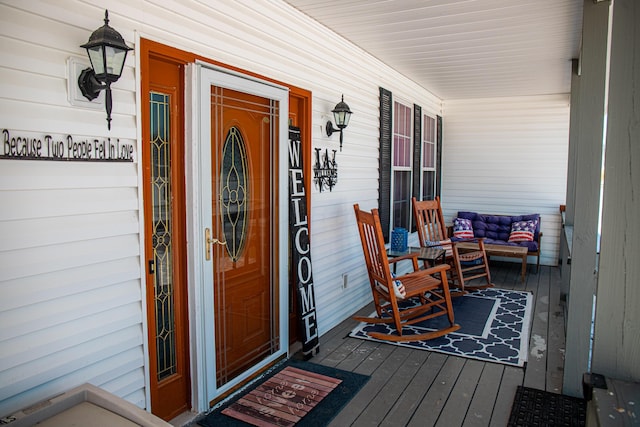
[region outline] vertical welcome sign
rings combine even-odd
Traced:
[[[304,185],[301,152],[300,128],[290,126],[289,131],[289,185],[290,207],[289,213],[290,247],[291,262],[290,267],[290,275],[294,280],[299,310],[300,329],[303,335],[302,352],[305,358],[310,358],[319,350],[314,290],[310,253],[309,230],[307,215],[306,194]]]

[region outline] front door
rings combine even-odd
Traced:
[[[211,102],[212,115],[211,132],[211,179],[212,197],[211,202],[213,234],[218,241],[214,246],[213,259],[214,289],[216,372],[217,385],[221,386],[274,352],[278,347],[279,335],[274,296],[272,254],[274,250],[274,196],[271,185],[273,137],[277,137],[277,128],[273,129],[274,113],[270,99],[220,87],[212,87]]]
[[[212,325],[204,325],[214,335],[215,379],[213,397],[287,351],[287,272],[285,262],[287,251],[286,239],[287,225],[286,214],[287,192],[286,169],[284,176],[281,167],[286,159],[288,95],[286,89],[243,77],[201,67],[200,93],[201,119],[200,150],[202,170],[200,177],[203,189],[202,220],[204,244],[203,287],[212,300],[204,302],[213,308]]]

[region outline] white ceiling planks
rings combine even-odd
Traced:
[[[444,99],[457,99],[569,93],[571,58],[578,58],[582,25],[582,0],[299,0],[285,0],[290,4]]]

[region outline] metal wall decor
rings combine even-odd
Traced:
[[[335,160],[336,150],[332,150],[333,155],[330,159],[328,152],[328,149],[325,149],[325,153],[321,155],[320,153],[321,149],[316,147],[316,156],[314,167],[314,180],[321,193],[327,187],[331,192],[333,187],[337,184],[338,172],[337,164]]]
[[[109,138],[33,132],[17,131],[9,129],[1,129],[0,134],[1,139],[0,146],[0,159],[17,160],[72,161],[95,162],[134,162],[135,146],[132,142],[124,142],[117,138]]]

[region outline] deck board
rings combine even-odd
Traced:
[[[530,333],[530,339],[528,361],[524,379],[524,386],[541,390],[546,390],[546,377],[548,332],[549,290],[549,280],[548,269],[544,269],[537,275],[530,275],[527,284],[527,288],[533,292],[534,297],[534,301],[532,325]],[[533,280],[534,276],[537,280]],[[534,287],[538,288],[534,291]]]
[[[562,393],[562,384],[564,372],[565,321],[564,320],[564,308],[560,299],[561,289],[559,285],[561,281],[560,273],[558,268],[554,269],[550,269],[550,289],[548,347],[547,367],[546,374],[547,382],[546,391],[557,393]],[[559,286],[553,286],[555,282]]]
[[[523,384],[524,373],[522,368],[506,366],[503,373],[490,423],[489,425],[498,426],[507,426],[512,404],[516,393],[517,387]]]
[[[536,275],[534,266],[529,265],[525,284],[520,281],[520,263],[491,261],[492,282],[501,288],[532,291],[533,295],[533,319],[530,334],[529,361],[523,368],[479,361],[347,337],[348,333],[358,323],[350,318],[320,337],[320,352],[309,361],[371,376],[370,380],[329,425],[334,426],[421,426],[430,425],[453,426],[503,426],[507,424],[517,386],[523,385],[559,393],[562,388],[564,340],[564,307],[560,297],[561,278],[557,267],[542,266]],[[531,347],[544,338],[545,345],[536,358],[531,355]],[[373,311],[373,306],[369,305],[358,311],[358,315],[367,315]]]
[[[423,362],[414,378],[408,383],[404,393],[400,395],[386,417],[379,425],[389,427],[393,427],[401,425],[406,425],[410,420],[415,410],[424,397],[424,396],[431,387],[435,379],[448,357],[444,354],[422,351],[417,352],[424,353],[428,356]]]
[[[354,426],[363,425],[371,425],[377,421],[384,420],[387,415],[396,402],[402,397],[409,384],[416,376],[419,369],[426,359],[429,354],[417,354],[426,352],[416,352],[406,348],[401,348],[406,354],[406,356],[399,365],[397,370],[389,377],[387,382],[375,398],[371,400],[367,408],[354,424]]]
[[[466,360],[465,364],[459,376],[449,397],[446,402],[442,411],[436,422],[436,426],[448,427],[454,425],[462,425],[480,379],[484,367],[486,363],[474,360]]]
[[[487,426],[491,418],[496,401],[505,366],[500,364],[492,363],[484,363],[483,371],[477,385],[471,404],[468,409],[464,421],[461,425],[467,427],[474,427]]]
[[[466,360],[458,357],[448,357],[439,373],[411,418],[410,422],[406,425],[417,427],[431,426],[435,424],[463,368]]]

